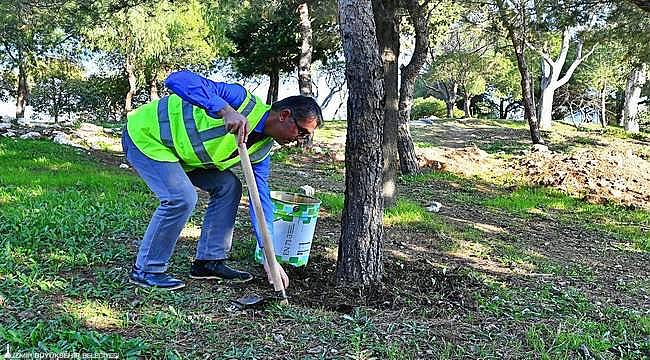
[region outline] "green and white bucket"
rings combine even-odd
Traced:
[[[279,263],[287,263],[295,267],[307,265],[321,201],[315,198],[300,194],[275,191],[271,191],[271,197],[274,207],[274,228],[273,241],[276,258]],[[256,245],[255,258],[261,264],[263,260],[263,251]]]

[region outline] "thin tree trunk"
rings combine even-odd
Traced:
[[[383,138],[382,145],[384,161],[383,170],[383,185],[384,207],[390,207],[395,204],[397,195],[396,181],[399,163],[398,150],[398,124],[399,120],[398,105],[399,100],[398,89],[399,30],[396,15],[397,4],[392,0],[372,0],[377,36],[377,40],[380,54],[383,60],[385,100]]]
[[[26,102],[28,97],[27,80],[27,76],[26,67],[24,63],[20,63],[18,67],[19,70],[18,75],[18,85],[16,101],[16,121],[24,118],[25,114],[25,110]]]
[[[311,21],[309,17],[308,5],[307,3],[303,3],[298,6],[298,10],[300,19],[300,30],[302,42],[301,45],[301,54],[299,59],[298,74],[299,90],[301,95],[309,96],[313,96],[311,76],[311,67],[313,47],[312,44],[312,34]]]
[[[453,112],[457,98],[458,90],[458,86],[456,82],[451,82],[449,87],[449,95],[447,100],[446,101],[447,118],[454,118],[454,114]]]
[[[400,90],[399,113],[398,142],[398,149],[400,160],[400,169],[403,174],[412,174],[420,172],[409,126],[410,119],[416,80],[418,75],[426,60],[427,55],[429,52],[429,36],[427,20],[424,16],[425,12],[420,6],[417,0],[403,0],[404,4],[408,11],[410,18],[415,30],[415,46],[413,54],[408,64],[402,68]]]
[[[159,99],[159,96],[157,84],[157,71],[153,70],[150,72],[149,85],[150,101],[151,101]]]
[[[270,80],[269,87],[267,94],[267,101],[266,99],[267,104],[271,104],[276,101],[278,100],[279,84],[279,71],[274,71],[269,74],[269,75]]]
[[[125,73],[126,73],[129,85],[129,89],[125,97],[125,105],[124,107],[125,111],[125,115],[132,111],[132,100],[137,90],[136,77],[134,72],[134,68],[133,59],[131,55],[127,55],[125,62]]]
[[[624,125],[624,112],[625,96],[625,92],[623,91],[617,91],[616,94],[616,122],[619,126],[623,127]]]
[[[472,116],[471,110],[470,108],[472,96],[465,95],[464,106],[463,105],[464,114],[465,118],[471,118]]]
[[[383,197],[381,192],[383,159],[381,148],[383,132],[383,70],[381,60],[378,52],[371,0],[338,0],[340,27],[346,64],[346,75],[349,92],[347,107],[348,120],[346,146],[346,185],[342,224],[337,263],[337,279],[338,283],[374,284],[381,281],[383,270],[382,254],[383,228]]]
[[[601,91],[600,92],[600,117],[601,127],[606,128],[608,124],[606,116],[606,101],[607,87],[607,83],[605,82],[602,87]]]

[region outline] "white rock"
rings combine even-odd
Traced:
[[[432,212],[439,212],[442,206],[443,205],[439,202],[434,201],[434,202],[425,208],[427,211]]]
[[[540,144],[534,144],[531,149],[532,152],[540,152],[549,153],[550,151],[547,146]]]
[[[1,135],[3,136],[8,137],[15,137],[16,135],[16,133],[10,130]]]
[[[128,165],[124,163],[123,163],[119,165],[119,168],[122,169],[129,169],[129,165]]]
[[[43,136],[38,132],[29,132],[20,136],[20,139],[39,139]]]
[[[10,123],[0,123],[0,129],[8,129],[12,127],[12,124]]]
[[[53,132],[53,142],[64,145],[73,145],[71,146],[77,145],[71,141],[71,137],[63,132],[62,132],[57,131]]]

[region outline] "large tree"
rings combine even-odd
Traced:
[[[227,34],[234,46],[230,56],[234,66],[239,73],[244,76],[253,76],[268,75],[270,82],[269,89],[267,95],[267,102],[271,103],[277,99],[281,74],[293,71],[298,65],[301,52],[300,18],[296,13],[298,4],[295,0],[286,2],[253,0],[248,5],[242,6],[238,13],[233,16],[234,20],[232,25]],[[311,24],[313,44],[312,61],[320,60],[325,61],[337,51],[339,45],[338,41],[335,13],[325,1],[311,1],[308,6],[320,15],[313,18]]]
[[[349,92],[347,107],[348,120],[346,146],[346,186],[337,264],[337,280],[344,283],[349,282],[367,285],[381,281],[383,270],[382,256],[383,226],[383,198],[381,190],[383,160],[381,146],[383,131],[384,98],[382,61],[378,52],[371,0],[338,0],[340,25],[346,64],[346,76]]]
[[[215,56],[224,52],[227,45],[215,40],[214,34],[210,36],[208,27],[203,16],[205,10],[197,0],[192,0],[181,4],[176,4],[166,1],[162,1],[150,6],[141,5],[120,10],[86,34],[90,46],[112,56],[117,59],[129,84],[129,89],[124,98],[124,112],[127,113],[133,109],[133,98],[137,91],[137,84],[147,81],[150,98],[156,98],[158,78],[170,70],[184,67],[206,65],[212,62]]]
[[[88,8],[93,5],[91,1],[62,0],[40,1],[3,0],[0,4],[0,56],[0,69],[12,72],[17,72],[16,105],[16,119],[23,118],[26,104],[28,100],[28,81],[37,66],[38,62],[54,56],[63,51],[74,48],[72,44],[77,26],[83,24],[89,12]]]

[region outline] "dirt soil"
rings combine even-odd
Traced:
[[[494,126],[477,120],[429,124],[425,130],[427,140],[440,146],[419,149],[421,166],[439,170],[447,170],[469,176],[484,173],[492,173],[494,177],[508,175],[521,178],[527,183],[553,187],[593,203],[604,203],[611,202],[633,207],[650,209],[650,140],[646,138],[632,139],[621,139],[601,135],[599,131],[579,132],[567,125],[555,124],[558,131],[547,137],[547,147],[531,147],[527,129],[512,129]]]

